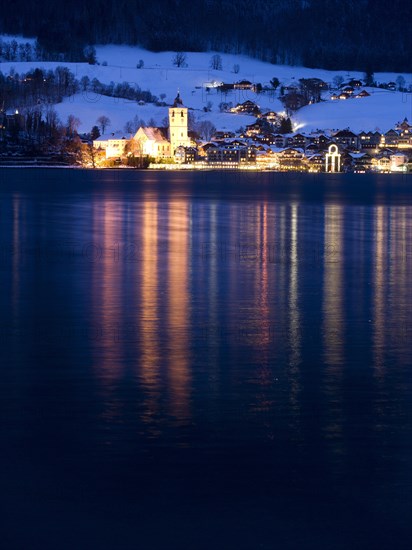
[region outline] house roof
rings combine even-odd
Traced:
[[[369,94],[366,90],[363,90],[357,94],[357,97],[366,97],[370,96],[370,92]]]
[[[114,132],[112,133],[104,134],[94,140],[96,142],[105,142],[111,140],[130,139],[130,137],[127,137],[124,133],[120,132]]]
[[[341,138],[347,138],[347,137],[351,138],[355,138],[358,136],[349,130],[341,130],[334,134],[335,139],[336,137]]]

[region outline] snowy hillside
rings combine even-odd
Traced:
[[[212,87],[217,82],[234,82],[244,79],[267,86],[273,77],[277,77],[282,85],[289,85],[301,78],[317,77],[330,84],[338,74],[346,80],[353,78],[362,78],[362,72],[330,71],[278,65],[274,65],[244,56],[221,54],[222,70],[210,70],[211,53],[187,53],[186,68],[177,68],[173,63],[174,52],[152,53],[137,47],[121,46],[97,46],[98,65],[50,62],[0,62],[0,70],[7,74],[12,67],[18,73],[26,72],[35,67],[53,69],[59,65],[65,65],[79,78],[86,75],[91,79],[96,78],[104,84],[124,81],[135,84],[159,97],[164,93],[164,100],[168,105],[172,102],[178,88],[186,105],[191,108],[198,119],[209,120],[219,129],[235,130],[254,121],[253,117],[219,112],[219,104],[223,101],[230,102],[234,105],[250,99],[263,108],[283,113],[284,109],[277,96],[279,92],[258,94],[251,91],[234,90],[225,96]],[[368,89],[372,96],[366,98],[334,101],[329,100],[302,108],[293,118],[294,127],[307,131],[319,129],[333,129],[349,127],[355,131],[379,129],[385,131],[405,117],[412,119],[412,95],[378,89]],[[110,131],[123,131],[125,123],[137,116],[146,121],[154,119],[159,125],[167,114],[167,108],[151,105],[140,105],[121,99],[115,99],[86,92],[67,99],[55,108],[63,121],[72,113],[81,120],[80,131],[89,131],[99,116],[106,115],[111,119]],[[396,81],[398,73],[375,73],[376,82]],[[403,74],[407,86],[412,84],[412,74]],[[142,68],[135,68],[141,59],[144,63]],[[208,104],[212,112],[203,112]],[[208,83],[210,91],[205,90]]]

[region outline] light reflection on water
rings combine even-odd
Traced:
[[[309,201],[305,183],[291,182],[292,189],[273,194],[259,190],[252,196],[218,188],[210,195],[179,180],[175,190],[153,180],[136,189],[117,181],[117,187],[95,185],[60,194],[48,186],[41,194],[24,187],[12,195],[1,193],[2,264],[0,274],[3,290],[1,320],[5,371],[3,396],[10,395],[2,404],[7,449],[19,449],[19,440],[31,438],[30,459],[53,463],[58,455],[68,457],[80,470],[87,464],[111,478],[112,487],[121,482],[101,464],[115,465],[124,475],[143,467],[143,458],[176,464],[168,476],[183,479],[178,464],[209,464],[206,478],[200,483],[197,470],[188,468],[179,490],[184,494],[197,483],[222,485],[246,467],[253,493],[262,483],[272,499],[280,492],[275,466],[284,480],[292,480],[292,495],[308,494],[307,464],[315,465],[315,475],[345,501],[346,480],[362,474],[356,492],[373,487],[377,507],[391,503],[405,517],[410,502],[395,489],[406,480],[406,465],[411,463],[411,453],[405,442],[411,428],[410,379],[411,349],[412,214],[409,205],[387,198],[380,187],[361,203],[345,200],[333,179],[331,196],[322,194]],[[59,446],[47,459],[39,448],[55,438],[56,422],[59,427]]]

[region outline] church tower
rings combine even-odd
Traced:
[[[188,147],[190,146],[190,139],[188,135],[188,109],[184,106],[179,91],[174,101],[173,106],[169,110],[169,138],[171,145],[171,155],[174,156],[176,150],[179,146]]]

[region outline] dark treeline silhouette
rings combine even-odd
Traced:
[[[388,4],[387,0],[256,0],[151,0],[87,0],[56,0],[39,5],[38,0],[14,0],[12,10],[8,2],[0,0],[0,32],[15,33],[38,37],[40,46],[52,53],[64,53],[66,58],[81,60],[86,44],[109,43],[137,44],[152,50],[196,51],[217,50],[225,52],[243,53],[275,63],[299,64],[330,69],[341,69],[411,71],[412,34],[408,26],[412,18],[412,2],[393,0]]]

